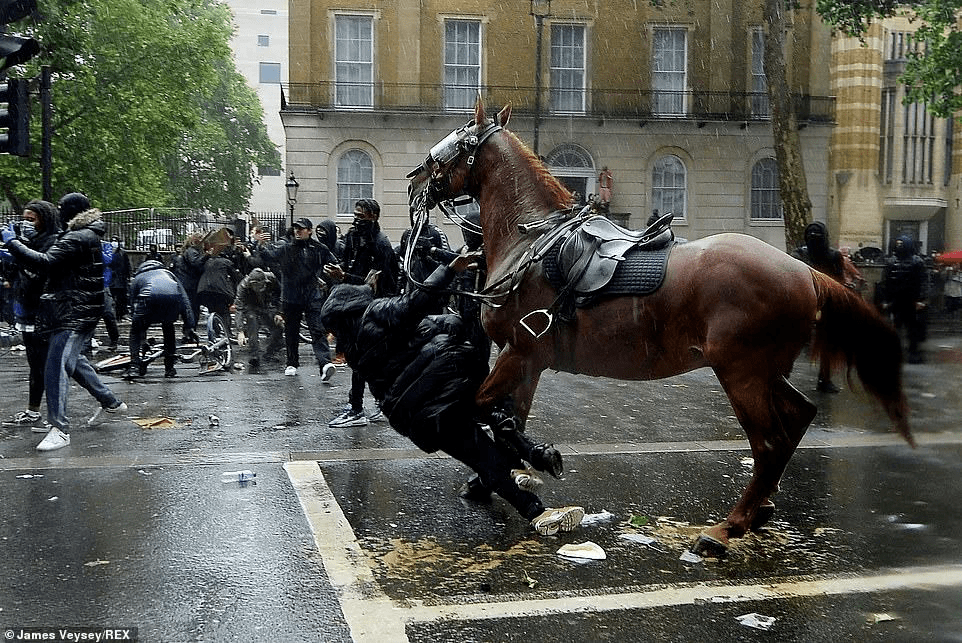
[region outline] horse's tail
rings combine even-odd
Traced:
[[[902,353],[900,340],[895,328],[858,294],[823,273],[812,270],[819,311],[816,319],[815,338],[812,349],[812,357],[829,363],[834,369],[843,365],[847,366],[850,387],[853,366],[866,390],[879,400],[903,437],[914,447],[915,443],[908,422],[908,404],[902,388]]]

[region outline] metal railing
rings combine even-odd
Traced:
[[[646,89],[591,89],[560,92],[544,89],[542,93],[542,116],[560,115],[599,119],[730,121],[743,122],[771,119],[768,98],[765,93],[729,91],[691,91],[671,92]],[[346,84],[330,81],[310,84],[294,83],[282,85],[283,97],[282,109],[286,111],[342,111],[417,112],[433,114],[469,113],[473,108],[473,100],[479,90],[485,105],[511,104],[516,113],[534,113],[535,89],[531,87],[487,86],[478,89],[431,84],[403,84],[379,82],[364,84]],[[835,96],[793,95],[798,122],[833,123],[835,118]]]

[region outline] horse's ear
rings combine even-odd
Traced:
[[[481,98],[480,92],[479,91],[476,101],[474,122],[479,125],[483,123],[485,118],[485,113],[483,104]]]
[[[497,123],[503,127],[507,125],[509,119],[511,114],[511,107],[509,102],[498,114],[496,120]]]

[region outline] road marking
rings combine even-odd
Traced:
[[[840,574],[835,576],[789,577],[760,584],[725,585],[718,583],[676,583],[648,591],[575,595],[519,600],[514,595],[510,601],[429,605],[404,605],[393,602],[380,588],[366,555],[359,545],[352,528],[336,501],[316,461],[294,461],[284,465],[310,525],[327,574],[336,592],[346,621],[355,642],[408,641],[405,630],[407,624],[445,621],[511,618],[559,613],[591,613],[717,602],[739,602],[915,589],[933,590],[939,588],[962,586],[962,565],[910,567],[872,575]]]

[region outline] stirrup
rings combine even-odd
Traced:
[[[554,318],[552,313],[546,308],[532,311],[522,317],[518,322],[536,339],[540,339],[552,326]],[[538,314],[544,315],[546,322],[543,329],[539,332],[536,332],[527,322],[528,318]]]

